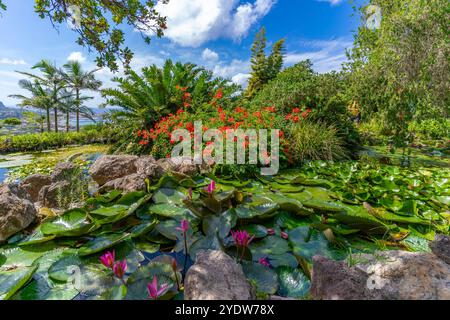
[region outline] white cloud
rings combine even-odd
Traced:
[[[242,86],[244,88],[246,88],[248,85],[248,80],[249,80],[251,76],[250,74],[239,73],[234,76],[233,76],[231,80],[235,83]]]
[[[20,59],[14,59],[4,58],[0,58],[0,64],[15,65],[25,65],[27,64],[24,60]]]
[[[250,3],[240,4],[240,0],[178,0],[170,1],[167,5],[160,2],[156,5],[156,10],[168,19],[168,28],[165,32],[165,36],[177,44],[188,47],[197,47],[208,41],[223,38],[229,38],[235,40],[240,40],[248,34],[249,29],[270,11],[277,0],[255,0]]]
[[[324,2],[328,2],[332,5],[335,6],[333,5],[337,5],[343,2],[343,0],[317,0],[315,1]]]
[[[234,59],[229,63],[220,63],[214,67],[213,72],[215,76],[224,78],[229,79],[233,82],[242,86],[246,88],[248,80],[250,77],[250,62],[241,60]]]
[[[341,69],[342,63],[347,60],[345,50],[352,47],[352,42],[344,39],[337,39],[335,40],[319,40],[303,42],[303,46],[313,49],[305,52],[291,52],[286,55],[285,59],[285,63],[287,66],[295,64],[303,60],[310,59],[313,64],[314,70],[320,73],[324,73],[335,70],[337,71]]]
[[[202,53],[202,57],[204,60],[211,61],[216,61],[220,58],[219,57],[218,53],[208,48],[206,48]]]
[[[68,56],[67,60],[70,61],[75,61],[81,63],[85,62],[86,60],[86,56],[85,58],[81,52],[73,52]]]

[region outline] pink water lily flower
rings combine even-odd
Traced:
[[[113,271],[117,278],[123,279],[124,276],[127,269],[127,262],[125,258],[123,261],[118,261],[114,264],[113,269]]]
[[[267,234],[270,235],[274,235],[275,234],[275,230],[271,228],[267,229]]]
[[[110,251],[107,252],[99,258],[101,262],[105,267],[110,268],[112,269],[114,265],[115,261],[115,251],[114,249],[111,253]]]
[[[159,297],[165,292],[168,287],[168,284],[162,284],[158,290],[158,280],[156,275],[155,275],[152,282],[147,285],[147,287],[149,294],[149,298],[156,300]]]
[[[207,186],[206,190],[209,195],[212,195],[214,192],[216,188],[216,185],[214,180],[212,180],[210,184]]]
[[[271,266],[267,258],[265,257],[263,257],[259,259],[259,264],[260,264],[266,267],[270,267]]]
[[[241,247],[248,247],[252,240],[254,239],[254,235],[252,236],[251,237],[247,231],[231,231],[231,234],[235,242],[236,246]]]
[[[180,227],[176,227],[176,230],[181,231],[184,233],[186,233],[189,229],[189,221],[184,219],[184,220],[181,221],[181,225]]]
[[[288,233],[284,232],[281,232],[281,237],[284,239],[288,239],[289,237]]]

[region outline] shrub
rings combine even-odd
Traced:
[[[448,139],[450,136],[450,119],[428,119],[421,121],[415,121],[411,123],[409,127],[409,131],[415,134],[420,138],[425,139]]]
[[[16,118],[7,118],[3,120],[3,123],[6,125],[12,125],[16,126],[17,125],[21,125],[21,123],[22,123],[20,119]]]
[[[115,142],[113,133],[106,125],[102,129],[88,130],[90,131],[72,132],[67,133],[65,132],[50,132],[31,134],[0,136],[0,153],[30,151],[40,151],[48,149],[61,147],[69,145],[80,144],[109,143]]]
[[[327,125],[323,123],[319,123],[308,121],[303,121],[290,128],[288,136],[290,154],[295,162],[303,162],[307,160],[325,160],[330,161],[348,159],[348,154],[345,146],[345,142],[343,138],[339,136],[338,131],[334,126]]]

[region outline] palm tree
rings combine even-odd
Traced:
[[[89,108],[85,106],[81,105],[81,103],[88,100],[93,99],[93,97],[81,96],[77,98],[76,94],[67,91],[63,91],[60,103],[60,108],[66,115],[66,132],[69,132],[70,128],[70,114],[73,112],[77,112],[77,121],[80,114],[94,121],[94,115],[93,111]],[[77,123],[77,129],[78,127],[78,121]]]
[[[47,90],[36,80],[34,82],[27,80],[19,80],[19,86],[24,89],[30,92],[32,95],[28,97],[23,95],[18,94],[14,95],[9,95],[9,97],[18,99],[22,100],[21,101],[18,106],[25,107],[30,107],[38,109],[45,110],[46,113],[47,131],[51,131],[50,116],[50,109],[52,105],[52,100],[50,92]]]
[[[46,60],[42,60],[31,68],[33,69],[39,69],[43,75],[41,76],[25,72],[17,72],[24,75],[25,75],[34,79],[42,86],[46,88],[49,92],[51,97],[51,104],[54,112],[55,132],[58,132],[58,113],[59,97],[60,93],[64,88],[67,85],[61,75],[61,73],[55,65],[50,62]]]
[[[110,88],[102,90],[102,96],[107,99],[103,106],[107,105],[119,107],[121,109],[112,111],[112,116],[118,118],[124,118],[136,124],[140,127],[149,128],[159,119],[163,116],[175,111],[183,104],[181,87],[185,92],[190,94],[190,99],[194,105],[200,105],[204,102],[208,102],[219,88],[223,89],[225,95],[230,96],[237,91],[237,87],[229,84],[227,80],[219,78],[213,78],[212,73],[191,63],[184,64],[180,63],[174,64],[171,60],[167,60],[162,68],[154,65],[142,69],[142,76],[132,70],[128,70],[125,78],[116,77],[112,80],[117,83],[118,88]]]
[[[82,101],[80,97],[81,90],[91,90],[96,91],[102,86],[102,82],[96,79],[94,73],[99,70],[94,70],[87,72],[84,71],[80,63],[76,61],[71,61],[63,66],[65,70],[61,74],[63,78],[70,88],[74,91],[75,95],[75,100],[76,124],[77,132],[79,132],[80,126],[80,114],[86,113],[87,109],[81,105]],[[90,113],[92,114],[92,110]]]

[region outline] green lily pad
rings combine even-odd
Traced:
[[[152,200],[157,204],[182,204],[184,199],[186,199],[186,195],[183,193],[175,189],[162,188],[157,191],[154,194]]]
[[[74,209],[66,212],[62,215],[58,217],[52,218],[48,220],[41,225],[41,230],[44,235],[54,235],[58,237],[71,236],[79,236],[87,233],[91,231],[95,228],[94,224],[90,222],[87,212],[83,210],[79,209]]]
[[[7,300],[13,296],[17,291],[29,281],[38,267],[37,265],[29,267],[20,267],[16,269],[7,271],[0,271],[0,300]]]
[[[129,230],[130,235],[131,233],[132,238],[136,238],[148,233],[153,230],[159,221],[156,219],[152,220],[154,221],[146,221],[140,224],[135,226]]]
[[[278,292],[280,296],[293,298],[300,299],[304,298],[308,296],[311,285],[310,281],[306,275],[300,270],[296,268],[286,267],[280,267],[275,270],[278,275],[279,283],[279,288]]]
[[[249,247],[253,257],[253,261],[257,261],[261,258],[267,257],[270,255],[279,255],[287,253],[290,249],[287,241],[279,237],[275,236],[269,236],[260,241],[256,241],[251,243]]]
[[[256,288],[257,292],[269,295],[272,295],[276,293],[279,287],[277,274],[271,269],[262,265],[257,263],[247,262],[243,262],[242,266],[244,273],[249,280],[256,282]]]
[[[88,242],[81,247],[77,253],[81,256],[87,256],[96,253],[104,251],[104,250],[114,246],[123,241],[130,238],[130,234],[126,233],[124,234],[109,234],[98,237]]]

